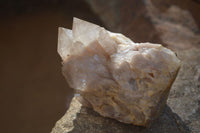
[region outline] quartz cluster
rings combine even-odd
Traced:
[[[131,123],[135,125],[146,126],[161,113],[166,102],[171,86],[175,79],[180,66],[180,60],[176,57],[175,53],[159,44],[143,43],[135,43],[131,40],[123,35],[118,33],[113,33],[97,25],[75,18],[74,17],[72,30],[63,28],[59,28],[58,43],[58,51],[63,61],[62,71],[69,85],[76,90],[76,93],[80,94],[89,104],[90,102],[92,108],[101,115],[105,117],[113,118],[121,122],[127,123]]]

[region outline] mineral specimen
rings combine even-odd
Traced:
[[[72,30],[63,28],[59,28],[58,43],[58,51],[63,61],[63,66],[62,71],[69,85],[77,91],[75,92],[79,94],[91,105],[94,110],[103,116],[113,118],[121,122],[137,125],[146,126],[160,114],[165,104],[172,84],[175,79],[180,66],[180,60],[176,57],[175,53],[159,44],[143,43],[135,43],[128,38],[121,34],[110,32],[99,26],[74,17]]]

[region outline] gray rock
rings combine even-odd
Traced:
[[[51,133],[134,133],[183,133],[187,133],[188,131],[179,117],[171,111],[171,110],[167,105],[164,110],[164,111],[159,119],[155,120],[155,122],[149,127],[143,127],[135,126],[131,124],[127,124],[121,123],[113,119],[107,118],[101,116],[90,108],[83,106],[80,101],[79,103],[79,98],[75,96],[72,100],[70,107],[66,113],[56,124]]]
[[[102,117],[91,109],[82,106],[77,98],[73,98],[71,105],[69,109],[65,115],[58,121],[56,125],[52,131],[52,133],[65,133],[69,132],[73,133],[84,132],[98,133],[105,132],[110,132],[123,133],[125,132],[130,133],[134,131],[137,133],[138,132],[164,133],[173,132],[171,133],[184,132],[200,133],[200,94],[200,49],[192,49],[183,51],[177,53],[179,57],[182,61],[182,66],[179,73],[177,78],[174,83],[171,90],[168,101],[168,106],[165,107],[164,111],[160,117],[148,128],[140,127],[121,123],[115,120],[107,118]]]
[[[131,125],[127,125],[108,118],[101,117],[96,113],[90,109],[83,107],[79,104],[79,108],[74,104],[78,104],[77,100],[73,100],[70,108],[63,118],[58,121],[52,132],[53,133],[82,132],[118,132],[116,133],[123,132],[160,132],[164,133],[177,132],[185,132],[200,133],[200,51],[199,30],[196,24],[199,25],[199,6],[198,1],[182,0],[175,0],[177,1],[169,0],[164,1],[158,0],[152,0],[153,4],[157,9],[149,5],[148,0],[140,1],[135,0],[131,1],[122,2],[122,0],[113,0],[117,3],[112,4],[113,1],[101,0],[102,1],[94,0],[86,0],[90,4],[92,8],[100,17],[105,24],[110,30],[122,32],[130,37],[135,41],[142,42],[146,41],[162,43],[165,42],[165,46],[172,48],[177,51],[178,56],[183,62],[178,76],[171,89],[166,107],[163,113],[156,122],[148,128],[139,127]],[[68,118],[74,114],[79,114],[73,120]],[[140,29],[146,29],[150,32],[145,32]],[[165,8],[162,12],[159,8]],[[133,30],[126,30],[130,28],[131,26]],[[125,22],[121,21],[126,18]],[[112,22],[112,25],[109,23]],[[186,1],[187,5],[184,1]]]
[[[131,3],[130,1],[122,2],[122,0],[116,0],[116,3],[123,3],[117,5],[121,13],[122,14],[118,14],[119,18],[115,17],[116,20],[123,23],[121,20],[126,13],[130,23],[118,24],[120,30],[126,34],[129,34],[134,40],[151,41],[149,42],[157,41],[174,50],[177,51],[178,57],[183,61],[181,69],[175,82],[171,89],[170,94],[168,100],[168,104],[173,112],[177,113],[184,122],[190,128],[191,132],[200,133],[200,65],[200,32],[199,28],[200,22],[199,10],[200,10],[198,1],[184,0],[149,0],[139,1],[133,0]],[[98,1],[86,0],[92,6],[93,11],[100,15],[100,17],[105,23],[110,19],[105,16],[101,9],[109,10],[108,11],[112,17],[112,13],[117,14],[117,12],[113,12],[116,8],[116,6],[107,8],[101,5]],[[147,29],[145,25],[148,25],[150,33],[149,35],[153,35],[149,38],[145,34],[141,36],[146,38],[144,39],[137,35],[143,34],[143,30],[136,30],[139,29]],[[139,22],[138,28],[133,28],[134,30],[128,32],[124,31],[133,24],[133,26]],[[133,15],[131,17],[129,10],[130,6]],[[156,37],[151,38],[153,36],[158,36]],[[136,6],[138,7],[134,6],[134,2]],[[103,0],[101,1],[103,4]],[[153,38],[157,38],[156,40]]]
[[[188,126],[193,133],[199,133],[200,131],[200,49],[190,49],[192,50],[188,50],[177,52],[177,53],[179,57],[182,61],[182,65],[176,80],[175,81],[171,89],[170,96],[169,94],[168,104],[171,108],[173,112],[177,113],[181,118]]]

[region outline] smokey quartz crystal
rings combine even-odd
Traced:
[[[74,17],[72,30],[63,28],[59,28],[58,43],[58,52],[63,60],[62,65],[63,63],[62,71],[70,87],[74,88],[76,93],[81,95],[85,101],[87,101],[96,112],[103,116],[115,119],[121,122],[126,123],[143,126],[147,126],[152,121],[158,117],[166,103],[170,88],[175,79],[180,66],[180,60],[176,57],[175,53],[159,44],[145,43],[136,43],[123,35],[118,33],[113,33],[97,25],[75,18]]]

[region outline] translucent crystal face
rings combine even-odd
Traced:
[[[80,95],[92,105],[93,109],[102,115],[108,117],[113,118],[125,123],[132,123],[136,125],[147,125],[149,121],[154,120],[162,110],[162,108],[165,104],[171,85],[173,82],[180,66],[180,61],[172,51],[158,44],[144,43],[135,43],[128,38],[121,34],[112,33],[97,25],[75,18],[74,17],[72,31],[64,28],[59,28],[58,51],[63,60],[63,74],[70,86],[76,90]]]

